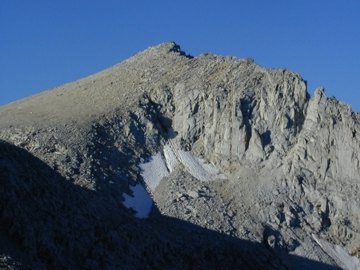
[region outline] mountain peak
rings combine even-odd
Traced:
[[[161,57],[172,54],[180,56],[184,56],[188,58],[192,58],[192,56],[188,54],[181,49],[180,45],[174,42],[167,42],[152,46],[151,46],[144,50],[138,53],[133,57],[138,58],[147,58],[147,60],[154,58]],[[128,59],[132,61],[132,58]]]
[[[348,254],[358,254],[360,239],[359,224],[360,122],[346,106],[326,96],[323,90],[318,90],[312,99],[307,92],[306,83],[297,73],[282,69],[266,69],[250,61],[207,54],[191,59],[175,42],[167,42],[147,49],[115,66],[80,80],[0,108],[0,139],[8,143],[0,142],[0,225],[0,242],[9,241],[34,268],[140,269],[150,265],[154,269],[180,268],[219,269],[238,269],[247,266],[251,269],[296,269],[300,264],[302,268],[316,269],[352,264],[356,270],[357,260]]]

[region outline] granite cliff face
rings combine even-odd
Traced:
[[[305,81],[297,74],[283,69],[266,69],[249,60],[205,54],[195,57],[187,55],[175,43],[166,43],[148,49],[107,70],[80,80],[0,108],[0,172],[2,192],[0,198],[0,243],[2,264],[10,268],[48,268],[195,269],[260,269],[303,269],[307,267],[329,269],[359,267],[360,239],[360,163],[360,115],[336,99],[326,97],[324,89],[317,89],[313,97],[308,94]]]

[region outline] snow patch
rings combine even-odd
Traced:
[[[167,167],[170,173],[171,172],[172,172],[176,166],[177,166],[179,162],[178,161],[175,153],[173,149],[170,144],[168,144],[164,146],[163,150],[166,163]]]
[[[129,186],[133,193],[133,197],[127,194],[123,194],[124,198],[124,202],[123,203],[125,207],[130,208],[131,208],[136,211],[135,217],[143,219],[144,218],[148,218],[149,215],[153,204],[153,201],[150,195],[144,187],[140,184],[136,184],[135,186]]]
[[[189,151],[185,151],[179,150],[178,153],[180,161],[184,166],[187,171],[193,176],[199,180],[202,181],[208,181],[215,180],[219,175],[219,170],[213,165],[209,163],[206,163],[206,161],[195,156],[190,152]]]
[[[350,256],[343,248],[337,245],[334,245],[324,240],[322,240],[318,238],[313,234],[312,236],[313,238],[319,246],[343,268],[349,270],[356,270],[360,269],[360,262],[358,258],[354,256]]]
[[[153,192],[159,184],[162,179],[167,176],[180,164],[184,166],[184,169],[194,177],[200,181],[211,181],[217,179],[224,179],[225,177],[219,173],[219,171],[213,164],[209,163],[202,159],[195,156],[192,152],[180,150],[174,143],[170,142],[164,146],[162,153],[158,152],[156,155],[152,156],[148,162],[140,164],[139,166],[141,169],[141,175],[150,191]]]
[[[166,165],[161,153],[158,153],[154,156],[152,156],[149,162],[143,163],[139,165],[142,171],[141,174],[148,188],[152,191],[154,191],[156,187],[157,187],[161,180],[163,178],[169,175],[169,172]]]

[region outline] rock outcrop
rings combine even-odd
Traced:
[[[2,191],[0,197],[0,262],[10,268],[42,268],[201,269],[302,269],[306,268],[329,269],[358,267],[358,257],[360,246],[360,115],[336,99],[326,97],[324,89],[317,89],[313,97],[308,94],[305,81],[297,74],[283,69],[266,69],[249,60],[205,54],[195,57],[185,54],[175,43],[166,43],[148,49],[105,71],[0,108],[0,178]],[[150,200],[136,197],[134,186],[146,188],[153,203],[152,210],[145,215],[136,215],[137,207],[127,208],[124,201],[133,195],[137,205]]]

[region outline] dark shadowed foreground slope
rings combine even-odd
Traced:
[[[312,99],[307,92],[306,84],[300,76],[287,70],[262,68],[251,61],[205,54],[195,58],[187,55],[173,42],[150,48],[103,72],[0,108],[0,189],[0,242],[1,262],[4,267],[40,269],[285,269],[356,269],[360,250],[359,189],[360,117],[344,104],[326,96],[322,89],[317,90]],[[148,190],[139,197],[136,191],[142,188]],[[142,213],[148,208],[152,205],[151,212]]]

